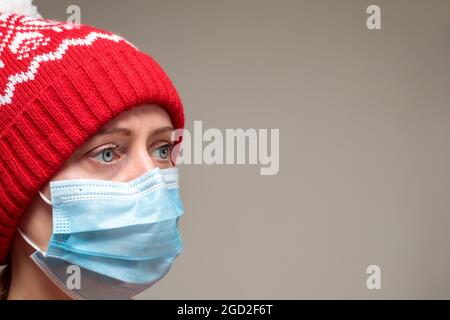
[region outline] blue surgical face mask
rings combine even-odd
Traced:
[[[43,251],[19,230],[26,241],[37,250],[30,257],[56,285],[72,298],[81,299],[128,299],[149,288],[167,273],[175,259],[182,251],[183,245],[178,228],[178,221],[184,210],[178,191],[178,168],[162,169],[157,168],[127,183],[101,180],[78,179],[76,180],[50,181],[51,201],[40,193],[42,198],[52,206],[53,216],[53,231],[47,250]],[[79,279],[75,278],[79,271]]]

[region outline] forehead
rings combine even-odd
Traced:
[[[122,127],[132,129],[147,128],[154,129],[160,127],[172,126],[171,120],[167,112],[161,107],[157,105],[146,104],[133,107],[121,113],[103,126],[102,129],[108,129],[116,127]]]

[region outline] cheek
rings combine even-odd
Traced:
[[[59,171],[51,180],[57,181],[58,180],[88,179],[95,179],[112,180],[114,177],[114,170],[107,170],[99,164],[95,165],[93,160],[89,160],[89,157],[86,155],[73,160],[65,164]]]

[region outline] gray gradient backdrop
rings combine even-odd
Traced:
[[[192,129],[194,120],[203,120],[204,128],[280,128],[280,172],[274,176],[260,176],[258,166],[224,166],[186,165],[181,167],[182,191],[186,212],[181,224],[185,248],[167,277],[139,297],[152,299],[169,298],[289,298],[450,298],[450,1],[363,1],[285,1],[246,0],[70,1],[34,0],[44,17],[65,20],[67,5],[78,4],[81,8],[82,22],[110,30],[122,35],[156,58],[173,79],[185,103],[188,129]],[[382,31],[368,31],[365,25],[368,4],[379,4],[382,11]],[[378,264],[382,271],[382,289],[371,291],[366,288],[366,266]]]

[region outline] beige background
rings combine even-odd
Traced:
[[[173,79],[185,103],[188,129],[192,129],[193,120],[203,120],[204,128],[280,128],[280,170],[277,176],[260,176],[258,166],[182,166],[182,191],[186,212],[181,226],[186,248],[167,277],[139,297],[156,299],[165,298],[289,298],[450,298],[450,1],[389,1],[247,0],[69,1],[34,0],[45,17],[65,20],[68,4],[79,4],[82,21],[121,34],[157,59]],[[382,31],[369,31],[365,25],[367,5],[380,4],[382,12]],[[369,291],[366,287],[366,266],[378,264],[382,271],[382,290]]]

